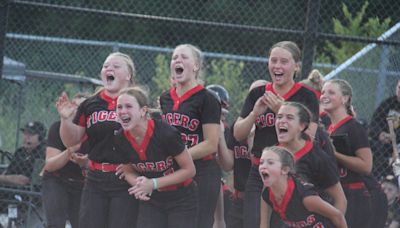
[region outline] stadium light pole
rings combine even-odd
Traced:
[[[302,48],[303,49],[302,66],[301,76],[300,80],[307,78],[308,75],[312,68],[313,60],[315,52],[315,49],[318,32],[318,21],[320,13],[320,0],[308,0],[307,9],[306,21],[303,39],[303,43]]]
[[[3,73],[3,64],[5,44],[5,40],[7,23],[8,16],[9,4],[10,0],[0,0],[0,78],[2,77]]]

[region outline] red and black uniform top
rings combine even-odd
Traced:
[[[265,202],[270,205],[274,212],[278,214],[283,222],[289,227],[299,227],[303,228],[307,227],[311,228],[315,228],[334,227],[332,223],[325,217],[316,213],[307,210],[303,203],[304,198],[310,196],[318,195],[314,188],[312,184],[302,181],[299,177],[289,176],[288,181],[287,189],[282,200],[280,204],[278,204],[273,193],[268,186],[262,193],[262,197]]]
[[[339,144],[335,143],[335,139],[333,142],[337,151],[348,156],[356,156],[355,151],[361,148],[370,148],[367,134],[364,127],[356,120],[352,116],[348,116],[335,125],[329,125],[328,132],[331,137],[339,136],[343,136],[344,140],[339,141]],[[340,178],[341,183],[344,188],[364,188],[363,177],[362,175],[349,169],[348,169],[339,163],[338,166]]]
[[[177,128],[181,134],[182,139],[189,148],[198,144],[204,140],[202,125],[205,124],[219,124],[221,116],[221,106],[219,102],[212,93],[200,85],[198,85],[188,91],[180,97],[176,92],[176,88],[172,88],[168,91],[162,94],[160,98],[160,102],[162,113],[162,119],[171,125]],[[213,160],[214,155],[204,156],[202,160]],[[196,164],[200,159],[195,161]]]
[[[113,143],[113,138],[116,133],[121,127],[117,120],[116,108],[117,98],[112,98],[106,95],[104,90],[82,102],[78,108],[76,115],[73,121],[76,124],[86,128],[87,144],[85,151],[87,151],[89,159],[97,163],[106,163],[117,164],[125,162],[119,153],[116,152]]]
[[[322,151],[317,142],[306,141],[306,144],[299,151],[295,152],[294,157],[296,174],[300,176],[304,180],[308,182],[313,184],[319,191],[323,190],[336,184],[340,181],[337,166],[335,160],[331,160],[327,154],[323,151]]]
[[[253,147],[251,153],[257,158],[255,164],[259,163],[259,159],[261,156],[262,151],[265,147],[270,146],[276,145],[278,142],[275,130],[275,119],[276,115],[272,110],[268,108],[265,113],[261,115],[256,118],[255,126],[256,126],[254,142]],[[304,87],[299,83],[295,83],[294,85],[283,97],[285,101],[299,102],[306,106],[313,114],[312,121],[318,124],[319,108],[319,102],[316,96],[313,92],[308,89]],[[259,98],[264,95],[265,91],[270,91],[276,94],[273,88],[272,83],[268,83],[264,86],[257,87],[250,91],[241,110],[240,117],[245,118],[248,116],[253,109],[254,105]]]
[[[240,142],[236,140],[233,136],[233,126],[229,132],[228,130],[227,139],[227,147],[233,152],[234,158],[233,174],[234,180],[234,187],[236,191],[244,192],[246,183],[248,178],[251,166],[251,161],[250,152],[248,149],[248,145],[247,140]]]
[[[129,131],[123,130],[118,132],[115,138],[115,145],[117,150],[121,153],[123,158],[130,163],[139,175],[149,178],[157,178],[171,174],[180,169],[180,168],[174,157],[184,152],[186,147],[182,140],[178,130],[161,120],[157,120],[149,119],[147,122],[147,130],[143,140],[139,145]],[[159,189],[159,191],[170,191],[175,190],[179,187],[188,186],[192,181],[192,177],[187,180],[182,180],[181,184],[169,186]]]
[[[63,179],[70,179],[83,181],[84,177],[82,173],[82,170],[79,165],[71,161],[68,161],[65,166],[58,170],[53,172],[48,172],[53,175],[54,175]],[[52,147],[61,151],[67,150],[66,149],[66,148],[62,142],[60,135],[60,121],[56,121],[58,122],[53,123],[49,129],[48,137],[47,142],[48,147]],[[84,141],[79,151],[76,151],[83,154],[85,154],[84,149],[87,143],[87,142]]]

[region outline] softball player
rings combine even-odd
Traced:
[[[294,81],[295,74],[300,70],[300,51],[295,43],[288,41],[283,41],[274,45],[270,50],[268,65],[269,72],[273,83],[268,83],[264,86],[257,87],[250,91],[243,106],[239,117],[234,126],[234,136],[239,141],[246,139],[254,123],[256,127],[253,146],[251,152],[253,156],[253,163],[246,186],[244,204],[244,227],[249,228],[258,228],[260,219],[260,200],[262,188],[262,182],[258,170],[259,159],[263,148],[277,144],[277,139],[275,131],[275,114],[278,110],[283,100],[296,101],[305,104],[313,114],[312,122],[309,126],[313,136],[317,127],[319,108],[319,103],[314,93]]]
[[[351,105],[352,93],[352,88],[345,80],[336,79],[325,82],[322,90],[321,101],[322,106],[329,116],[332,123],[328,128],[328,132],[332,138],[340,136],[344,139],[337,142],[333,141],[335,148],[335,154],[338,164],[340,178],[348,203],[346,214],[346,219],[349,227],[368,227],[369,223],[369,218],[371,218],[370,203],[371,198],[363,181],[363,175],[370,175],[372,168],[372,154],[369,145],[367,134],[362,125],[352,117]]]
[[[186,144],[195,164],[196,172],[194,179],[197,183],[199,188],[199,209],[198,228],[211,228],[213,224],[215,207],[220,189],[220,180],[221,176],[220,169],[214,157],[217,150],[219,134],[219,126],[221,114],[221,107],[218,101],[211,93],[198,83],[202,63],[201,52],[198,48],[188,44],[184,44],[176,47],[173,53],[170,66],[171,73],[177,85],[161,95],[160,100],[161,109],[163,114],[163,119],[173,126],[177,128],[181,134],[183,140]]]
[[[296,173],[304,180],[316,186],[318,191],[327,193],[333,201],[333,205],[344,214],[346,210],[346,199],[341,185],[339,181],[339,177],[336,162],[329,157],[329,155],[320,148],[319,142],[313,142],[310,140],[310,136],[305,133],[308,127],[311,118],[310,113],[304,105],[296,102],[284,102],[276,116],[275,128],[279,143],[280,146],[284,147],[292,153],[294,157]]]
[[[260,161],[259,172],[265,187],[266,187],[262,193],[261,214],[261,228],[269,227],[268,220],[271,213],[271,209],[278,214],[287,227],[307,227],[312,228],[321,227],[347,227],[344,215],[338,210],[323,200],[318,196],[317,192],[313,190],[313,185],[302,180],[293,174],[294,170],[294,160],[291,153],[282,147],[266,147],[263,151]]]
[[[112,227],[135,227],[137,214],[138,201],[128,193],[129,184],[125,181],[118,178],[115,174],[117,166],[122,163],[126,162],[113,145],[113,141],[114,133],[122,126],[118,123],[115,110],[117,97],[120,90],[129,86],[134,76],[134,66],[131,59],[128,55],[117,52],[109,55],[104,62],[101,72],[101,78],[105,87],[93,96],[87,99],[79,106],[75,116],[68,99],[65,94],[58,99],[57,108],[61,118],[60,134],[63,142],[67,147],[78,144],[86,133],[89,146],[87,149],[89,161],[89,169],[84,187],[81,201],[79,226],[87,228]]]
[[[174,228],[182,228],[195,227],[196,225],[198,199],[197,188],[192,179],[196,171],[192,159],[185,146],[177,129],[160,120],[154,120],[147,117],[148,99],[144,92],[136,86],[122,91],[118,98],[117,105],[117,114],[124,131],[119,131],[116,136],[115,143],[117,150],[122,152],[123,155],[133,168],[133,172],[129,172],[125,169],[124,177],[133,187],[129,188],[129,192],[141,200],[139,208],[138,227],[157,228],[167,227]]]

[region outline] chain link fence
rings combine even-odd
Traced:
[[[313,1],[270,0],[266,1],[255,0],[189,1],[139,0],[135,1],[81,0],[60,1],[38,0],[8,0],[8,14],[3,49],[6,59],[0,84],[0,144],[2,169],[6,170],[9,163],[9,155],[13,155],[15,150],[20,147],[23,139],[20,128],[30,121],[41,121],[48,128],[59,117],[53,105],[60,93],[65,90],[71,96],[79,91],[94,92],[99,83],[99,74],[103,61],[109,53],[117,50],[128,54],[133,57],[137,70],[136,82],[148,87],[153,101],[168,87],[169,63],[172,49],[178,44],[191,43],[203,49],[205,60],[205,70],[204,79],[206,84],[222,84],[230,94],[230,113],[228,119],[230,123],[237,117],[250,84],[257,79],[270,79],[267,70],[267,50],[275,43],[282,40],[293,40],[303,49],[303,79],[311,68],[318,69],[330,78],[343,78],[350,82],[354,90],[354,104],[358,117],[370,123],[375,109],[384,99],[395,95],[395,85],[400,76],[400,37],[397,24],[400,20],[400,1],[394,0],[364,2],[352,0],[334,1],[323,0]],[[374,152],[374,174],[378,177],[388,174],[388,162],[391,152],[390,147],[385,152],[372,142]],[[23,194],[25,203],[37,193],[30,185],[19,188],[7,188],[16,192],[25,190],[33,194]],[[25,204],[25,209],[40,208],[40,199],[31,205]],[[378,122],[378,126],[386,124],[386,117],[382,116]],[[377,38],[387,31],[392,31],[390,35]],[[369,126],[370,132],[375,130],[375,126]],[[345,61],[356,55],[349,63]],[[28,213],[36,217],[35,213]]]

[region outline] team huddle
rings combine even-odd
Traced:
[[[170,89],[159,96],[158,102],[149,101],[147,91],[134,83],[135,69],[132,59],[127,55],[119,52],[111,53],[106,59],[101,70],[101,77],[104,87],[93,95],[82,99],[74,98],[70,100],[65,93],[61,95],[56,104],[61,119],[51,129],[49,133],[43,188],[52,180],[65,180],[58,183],[66,188],[81,188],[69,201],[80,205],[64,217],[66,208],[49,208],[47,218],[49,227],[64,227],[67,218],[73,227],[98,228],[102,227],[197,228],[216,228],[218,205],[221,189],[221,170],[233,170],[234,189],[229,212],[225,217],[226,227],[238,228],[325,227],[383,227],[386,217],[371,213],[381,210],[381,203],[374,201],[383,191],[370,191],[373,186],[380,185],[370,175],[372,168],[372,155],[366,130],[356,119],[352,104],[352,89],[348,82],[338,79],[326,81],[318,91],[294,80],[300,69],[301,53],[296,44],[289,41],[282,41],[272,46],[269,52],[268,69],[272,82],[257,81],[251,86],[238,118],[230,127],[226,126],[224,114],[229,107],[219,92],[221,88],[205,87],[200,79],[202,67],[202,53],[197,47],[187,44],[177,46],[173,51],[170,66]],[[57,201],[57,195],[53,194],[47,201]],[[326,125],[320,124],[320,116],[324,116]],[[158,103],[160,107],[150,107],[150,103]]]

